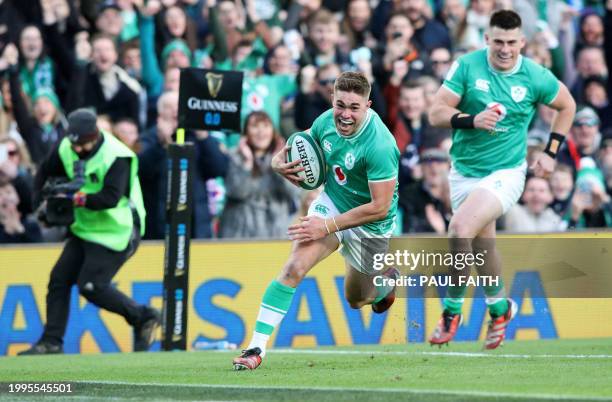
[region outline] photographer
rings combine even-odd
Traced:
[[[137,172],[138,162],[135,154],[110,134],[98,130],[94,113],[85,109],[78,109],[69,115],[67,135],[44,161],[36,179],[36,186],[39,190],[50,176],[67,178],[73,182],[62,185],[62,189],[79,190],[54,192],[52,197],[47,197],[47,222],[61,216],[60,222],[65,219],[66,210],[75,217],[69,228],[69,236],[62,253],[51,272],[47,297],[47,322],[39,342],[19,355],[32,355],[62,353],[62,345],[68,319],[71,287],[76,283],[80,293],[90,302],[102,308],[121,315],[134,327],[134,351],[146,351],[153,341],[154,333],[160,323],[160,317],[156,310],[136,303],[111,285],[111,281],[121,266],[135,251],[144,229],[144,219],[145,215]],[[65,200],[74,208],[65,208]],[[63,206],[58,210],[53,210],[54,205]]]

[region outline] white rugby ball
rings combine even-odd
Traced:
[[[326,172],[326,164],[322,150],[310,134],[303,132],[296,132],[290,136],[287,143],[292,148],[288,151],[287,158],[288,162],[297,160],[301,160],[301,166],[304,167],[304,171],[298,172],[297,175],[305,180],[298,182],[301,187],[307,190],[312,190],[317,188],[325,182]]]

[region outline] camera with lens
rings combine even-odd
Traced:
[[[83,161],[76,161],[74,164],[74,179],[70,180],[64,177],[50,177],[46,182],[42,190],[42,196],[45,201],[46,207],[40,212],[39,216],[48,226],[68,226],[74,222],[74,208],[72,196],[82,188],[85,183],[85,165]]]

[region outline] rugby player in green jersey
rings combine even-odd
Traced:
[[[318,117],[310,128],[310,134],[322,149],[327,167],[325,189],[311,205],[307,217],[301,218],[300,223],[289,227],[288,235],[294,241],[290,256],[277,278],[273,280],[264,293],[252,338],[246,350],[232,362],[235,370],[254,369],[260,365],[265,354],[268,340],[289,309],[296,288],[308,272],[320,261],[332,254],[339,246],[346,263],[345,296],[350,306],[357,309],[371,303],[374,312],[381,313],[387,310],[395,300],[395,288],[390,286],[374,286],[373,276],[378,275],[362,256],[362,250],[370,253],[385,252],[393,229],[397,206],[397,182],[399,151],[392,135],[380,118],[369,106],[370,83],[362,73],[344,72],[335,80],[332,108]],[[286,163],[286,154],[290,147],[286,147],[272,159],[272,168],[292,183],[300,179],[296,173],[303,170],[298,161]],[[382,274],[391,277],[397,277],[397,270],[392,268]]]
[[[535,175],[546,177],[554,170],[556,154],[572,124],[576,106],[565,85],[558,81],[549,70],[520,55],[525,43],[519,15],[512,10],[500,10],[491,15],[489,28],[485,35],[487,47],[462,56],[451,66],[443,84],[435,96],[429,115],[431,125],[453,129],[451,154],[452,168],[449,178],[453,216],[449,225],[449,234],[451,249],[464,252],[487,250],[486,264],[478,269],[480,274],[496,276],[501,274],[501,263],[494,244],[496,220],[517,202],[523,190],[526,172],[527,130],[538,104],[545,104],[557,111],[546,150],[536,156],[531,168]],[[504,339],[508,322],[516,315],[519,306],[506,296],[504,286],[500,280],[499,286],[484,287],[486,302],[491,316],[485,342],[485,349],[496,349]],[[443,313],[434,332],[429,340],[431,344],[444,344],[452,340],[462,320],[461,310],[466,290],[465,286],[448,287]],[[462,271],[452,269],[451,275],[457,277],[469,275],[469,268]]]

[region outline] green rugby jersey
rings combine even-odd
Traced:
[[[444,81],[443,86],[461,98],[458,108],[462,112],[475,115],[498,102],[501,117],[493,131],[473,129],[453,129],[451,155],[454,168],[462,175],[468,177],[484,177],[498,170],[516,167],[522,164],[526,157],[527,147],[526,143],[528,127],[539,103],[548,104],[554,100],[560,88],[559,82],[549,70],[527,58],[520,56],[514,69],[508,72],[498,72],[489,65],[487,56],[488,48],[466,54],[453,63]]]
[[[323,151],[327,166],[325,192],[330,198],[341,213],[371,202],[371,197],[368,182],[385,181],[398,178],[399,152],[395,140],[376,112],[369,108],[361,126],[356,133],[349,137],[343,137],[336,131],[332,108],[318,117],[314,122],[311,129],[311,134]],[[398,193],[396,184],[390,209],[385,219],[363,225],[365,229],[374,234],[384,234],[393,229],[397,209]]]

